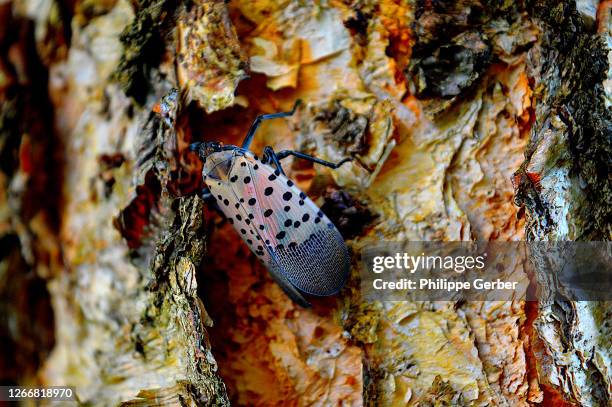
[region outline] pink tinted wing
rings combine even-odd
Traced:
[[[274,280],[292,300],[304,307],[308,307],[311,305],[288,280],[270,248],[271,241],[265,238],[266,227],[265,218],[257,200],[257,192],[256,185],[252,180],[251,175],[257,171],[262,164],[237,156],[231,169],[227,181],[218,181],[211,179],[207,179],[207,186],[216,199],[217,203],[229,222],[249,247],[252,252],[265,264]]]
[[[257,208],[256,193],[250,178],[250,171],[248,167],[249,163],[242,156],[235,156],[227,180],[219,181],[213,179],[207,178],[206,183],[209,189],[215,198],[220,209],[224,214],[229,222],[234,228],[249,247],[261,260],[267,263],[271,260],[265,246],[265,244],[258,232],[259,225],[255,219],[255,215],[259,212]]]
[[[251,164],[243,167],[248,169],[251,187],[246,188],[253,194],[256,201],[255,210],[251,212],[258,227],[257,231],[282,275],[293,285],[305,293],[323,296],[335,294],[341,289],[347,278],[351,266],[347,248],[341,235],[324,213],[290,180],[271,167],[256,160],[249,154],[243,158]]]

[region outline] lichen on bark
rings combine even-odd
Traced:
[[[610,226],[610,169],[612,122],[612,114],[606,104],[605,82],[609,73],[609,56],[610,20],[600,19],[598,28],[591,17],[579,3],[542,1],[533,3],[530,10],[542,32],[542,40],[533,51],[531,69],[538,102],[536,106],[534,123],[523,163],[515,176],[517,181],[516,200],[527,207],[529,218],[526,229],[527,237],[533,240],[609,240],[612,236]],[[607,302],[576,302],[545,297],[538,305],[538,314],[534,322],[536,337],[533,346],[539,357],[538,366],[539,378],[545,387],[560,392],[565,399],[583,405],[602,405],[609,403],[611,378],[608,366],[610,361],[609,327],[599,323],[610,318],[611,310]],[[546,264],[539,263],[539,272],[551,274]]]

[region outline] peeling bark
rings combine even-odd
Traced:
[[[97,1],[26,0],[0,3],[0,311],[0,341],[17,359],[1,358],[2,379],[8,383],[75,386],[80,401],[97,405],[229,405],[513,405],[551,404],[608,405],[611,398],[609,306],[605,303],[568,301],[455,303],[366,303],[359,295],[359,250],[379,240],[609,240],[612,77],[612,7],[610,1],[410,1],[406,0],[246,1],[103,0]],[[201,164],[186,148],[193,141],[214,140],[238,145],[256,114],[288,110],[299,97],[305,103],[293,119],[264,122],[252,146],[258,154],[266,145],[300,150],[334,162],[350,156],[353,160],[334,172],[295,160],[286,165],[292,180],[319,204],[340,229],[353,255],[353,275],[339,297],[316,300],[312,309],[304,310],[291,302],[223,219],[200,202]]]
[[[609,91],[605,86],[610,70],[610,9],[606,2],[601,4],[602,16],[595,27],[593,8],[584,2],[552,5],[544,1],[541,7],[535,8],[533,12],[543,33],[541,42],[534,50],[532,71],[539,102],[535,111],[535,122],[531,132],[525,161],[516,175],[520,178],[516,200],[528,207],[527,237],[534,240],[609,240],[611,236],[610,221],[610,171],[612,116],[608,103]],[[582,405],[607,405],[610,401],[610,349],[608,321],[612,313],[607,302],[573,302],[560,299],[545,299],[539,303],[538,312],[534,324],[537,334],[534,345],[537,352],[540,381],[569,401]],[[537,182],[533,182],[533,174],[537,175]],[[546,270],[545,264],[539,264],[542,270]]]

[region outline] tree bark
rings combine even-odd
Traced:
[[[381,240],[499,240],[611,240],[610,139],[612,132],[612,3],[608,1],[520,1],[322,0],[318,1],[26,0],[0,3],[0,340],[6,350],[0,361],[3,383],[74,386],[80,401],[100,405],[414,405],[610,405],[610,303],[565,301],[371,303],[363,300],[359,286],[360,249]],[[344,235],[354,259],[348,286],[337,297],[315,300],[313,309],[302,309],[285,296],[226,221],[200,201],[201,163],[187,148],[192,141],[211,140],[238,145],[257,114],[289,110],[298,98],[305,103],[294,118],[263,123],[251,148],[259,154],[266,145],[300,150],[334,162],[350,156],[353,161],[334,171],[294,161],[287,164],[289,176],[322,207]]]

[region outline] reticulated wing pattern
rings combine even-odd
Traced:
[[[283,272],[280,265],[276,261],[266,262],[267,269],[269,270],[270,274],[273,279],[283,290],[288,297],[298,304],[304,307],[310,307],[311,305],[286,277]]]

